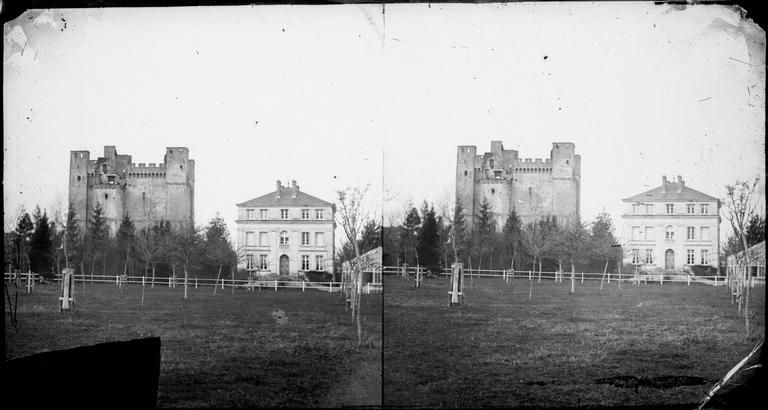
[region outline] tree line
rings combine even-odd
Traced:
[[[544,271],[583,270],[602,270],[615,269],[622,260],[624,251],[615,236],[614,225],[608,213],[601,213],[587,225],[575,218],[561,219],[548,215],[524,224],[514,210],[509,213],[503,226],[496,226],[493,211],[489,201],[484,197],[479,206],[474,227],[468,227],[461,204],[457,200],[452,207],[443,206],[439,211],[431,204],[424,201],[420,210],[409,204],[406,208],[401,222],[384,228],[385,265],[405,264],[422,266],[433,271],[449,266],[454,261],[463,262],[465,267],[475,269],[498,269]]]
[[[116,232],[112,235],[101,205],[97,203],[89,217],[86,232],[80,232],[75,209],[70,205],[65,217],[56,211],[52,218],[37,205],[32,216],[22,210],[14,230],[5,233],[5,258],[7,269],[13,271],[38,273],[49,279],[66,267],[74,268],[78,274],[95,275],[107,275],[126,274],[133,276],[175,276],[179,273],[190,274],[201,277],[220,277],[224,274],[233,273],[244,256],[233,245],[226,225],[223,219],[217,216],[204,227],[197,226],[192,220],[172,224],[168,221],[157,221],[145,227],[137,228],[129,216],[123,218]]]

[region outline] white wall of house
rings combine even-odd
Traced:
[[[674,252],[674,270],[679,271],[686,265],[699,265],[703,264],[718,267],[720,211],[718,202],[663,202],[626,203],[621,225],[621,242],[627,251],[624,262],[631,265],[635,260],[631,250],[637,249],[642,262],[647,262],[647,253],[650,249],[653,260],[645,265],[648,270],[665,269],[665,260],[668,249]],[[689,258],[689,251],[693,251],[693,264]],[[672,205],[672,213],[668,213],[667,205]],[[706,206],[706,213],[702,213],[702,205]],[[653,209],[646,209],[649,204]]]
[[[289,275],[295,275],[300,271],[315,270],[318,257],[322,260],[322,270],[333,271],[332,261],[334,248],[334,216],[332,207],[280,206],[282,207],[238,207],[236,243],[244,254],[253,256],[254,264],[261,269],[261,274],[279,274],[280,256],[286,255],[289,259]],[[247,256],[238,265],[238,269],[247,269]],[[302,256],[307,256],[310,266],[302,266]],[[287,236],[287,244],[281,244],[281,232]],[[262,255],[266,257],[266,268],[260,266]],[[302,243],[302,233],[306,233],[308,242]],[[281,213],[284,208],[288,210],[287,219]],[[308,217],[302,214],[302,210],[309,211]],[[318,219],[318,209],[322,214]]]

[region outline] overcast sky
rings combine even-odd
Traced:
[[[582,158],[581,215],[589,220],[604,209],[618,222],[622,199],[660,185],[661,175],[682,175],[689,187],[723,198],[725,183],[764,174],[765,32],[729,7],[714,5],[688,7],[625,2],[577,3],[443,4],[410,4],[382,5],[285,6],[49,10],[28,12],[4,26],[5,53],[3,57],[5,226],[13,226],[19,209],[67,202],[69,150],[90,150],[92,159],[103,155],[103,145],[115,145],[119,154],[132,154],[134,163],[162,162],[166,146],[187,146],[196,162],[195,216],[202,225],[219,212],[234,232],[235,204],[273,191],[276,179],[296,179],[303,191],[332,202],[337,188],[371,183],[371,207],[380,205],[384,188],[384,216],[401,213],[405,202],[438,201],[454,192],[456,145],[477,145],[479,154],[490,149],[490,140],[502,140],[506,149],[518,149],[522,158],[547,158],[553,141],[572,141]]]

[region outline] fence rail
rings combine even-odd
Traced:
[[[186,286],[195,288],[202,287],[220,287],[220,289],[231,289],[232,287],[250,290],[275,289],[300,289],[304,291],[312,289],[330,292],[339,292],[342,286],[341,282],[332,281],[324,282],[315,282],[279,279],[235,280],[228,278],[208,278],[188,277]],[[159,277],[141,276],[105,275],[74,274],[73,279],[75,283],[109,283],[119,286],[124,285],[163,286],[173,288],[184,285],[184,277]],[[365,293],[376,293],[381,291],[381,284],[366,284],[363,289]],[[57,273],[55,280],[60,282],[62,275]]]
[[[629,273],[625,274],[594,272],[576,272],[574,280],[578,282],[591,281],[604,281],[608,283],[613,281],[630,282],[657,282],[661,284],[666,282],[677,283],[700,283],[715,286],[724,286],[728,284],[728,277],[715,275],[703,276],[680,274],[656,274],[652,273],[640,274]],[[478,277],[496,277],[503,280],[512,279],[532,279],[539,280],[539,276],[543,280],[570,281],[570,271],[556,272],[541,272],[529,270],[514,270],[471,269],[465,268],[463,273],[471,278]],[[406,266],[408,267],[386,266],[381,271],[385,274],[397,274],[402,275],[404,268],[407,276],[415,274],[417,267]],[[751,286],[765,286],[765,278],[752,277]],[[451,269],[445,268],[436,274],[440,276],[450,276]]]

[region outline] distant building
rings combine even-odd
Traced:
[[[174,225],[194,218],[194,198],[195,162],[189,158],[189,150],[185,147],[167,147],[163,163],[133,164],[131,155],[118,155],[115,146],[105,146],[104,156],[91,161],[89,151],[70,151],[69,201],[74,208],[81,235],[85,233],[94,208],[97,203],[101,204],[111,235],[115,235],[124,216],[128,216],[138,229],[160,220],[170,221]]]
[[[237,246],[245,255],[245,259],[239,263],[238,268],[258,272],[263,275],[296,276],[301,272],[313,270],[333,272],[334,239],[334,223],[335,205],[300,191],[299,187],[294,180],[290,187],[284,187],[278,179],[275,191],[244,202],[237,204]]]
[[[720,201],[716,198],[688,187],[681,176],[677,176],[677,181],[668,181],[666,176],[662,176],[662,185],[658,187],[622,200],[625,204],[622,220],[622,235],[625,248],[629,250],[624,262],[644,267],[647,272],[682,272],[687,265],[707,265],[718,268],[719,248]]]
[[[458,146],[456,173],[456,198],[461,204],[467,226],[474,226],[483,196],[490,202],[497,230],[501,230],[510,212],[514,209],[524,224],[548,216],[555,216],[559,221],[580,216],[580,155],[575,154],[575,144],[569,142],[553,143],[549,158],[545,160],[539,159],[519,158],[517,150],[505,150],[501,141],[491,141],[491,151],[477,156],[477,146]]]
[[[765,240],[752,246],[747,249],[747,254],[749,257],[749,264],[746,263],[746,259],[744,255],[744,251],[738,252],[739,253],[727,256],[727,273],[730,275],[735,275],[742,272],[740,269],[748,267],[750,272],[750,276],[757,278],[765,279],[766,256],[765,247]]]

